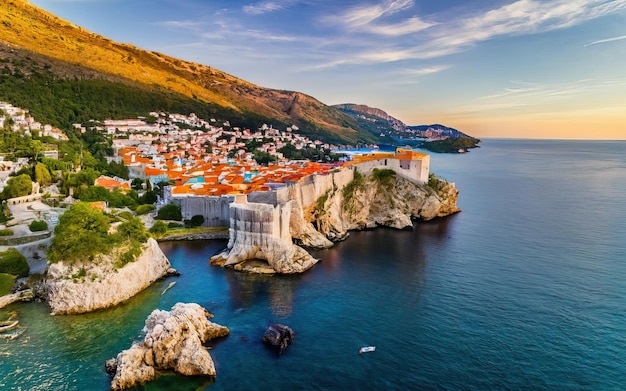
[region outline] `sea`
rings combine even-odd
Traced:
[[[484,139],[478,148],[464,154],[432,154],[430,171],[457,184],[461,213],[428,222],[415,222],[414,230],[377,229],[351,233],[349,238],[330,249],[311,252],[322,261],[302,275],[268,276],[246,274],[211,266],[207,258],[226,247],[226,241],[161,242],[161,247],[182,275],[158,282],[127,302],[112,309],[84,315],[52,316],[46,303],[16,303],[0,311],[0,319],[15,311],[27,331],[17,340],[0,342],[0,390],[108,390],[110,383],[103,363],[141,338],[145,318],[155,309],[169,309],[177,302],[197,302],[215,315],[212,321],[229,327],[231,335],[209,345],[217,372],[215,379],[189,378],[164,373],[155,381],[136,389],[149,390],[626,390],[626,141],[577,141]],[[273,322],[290,326],[296,334],[293,344],[279,356],[261,342],[265,328]],[[357,354],[362,346],[375,346],[375,352]],[[162,295],[172,280],[177,283]]]

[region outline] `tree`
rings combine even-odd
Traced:
[[[98,210],[83,202],[77,202],[59,218],[59,222],[55,228],[54,235],[47,253],[47,258],[49,262],[53,263],[61,261],[72,262],[81,259],[87,259],[91,258],[97,254],[105,252],[109,250],[111,246],[111,242],[107,238],[110,221],[108,217]]]
[[[174,220],[178,221],[182,220],[182,218],[180,206],[173,204],[168,204],[159,209],[157,213],[156,219],[163,220]]]
[[[149,236],[144,224],[140,219],[136,217],[132,217],[132,218],[118,226],[117,231],[123,241],[133,240],[139,243],[143,243],[146,242]]]
[[[33,155],[34,161],[38,161],[39,154],[44,150],[44,146],[42,142],[39,140],[31,140],[30,145]]]
[[[9,178],[5,187],[0,196],[0,199],[4,200],[17,197],[25,196],[31,194],[32,190],[32,182],[30,176],[26,174],[22,174],[15,177]]]
[[[35,181],[39,183],[43,186],[46,186],[51,184],[52,180],[51,175],[48,169],[45,164],[41,163],[37,163],[35,167]]]
[[[205,221],[205,220],[204,216],[200,215],[195,215],[189,220],[191,226],[194,227],[200,227]]]
[[[131,188],[136,191],[143,190],[143,186],[144,182],[142,179],[138,178],[134,178],[131,182]]]
[[[30,270],[26,258],[19,251],[14,248],[9,248],[8,250],[0,253],[0,273],[5,273],[13,275],[19,277],[27,277]]]

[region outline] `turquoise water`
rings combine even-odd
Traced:
[[[182,276],[159,282],[122,306],[95,314],[51,317],[46,303],[14,304],[0,314],[15,310],[28,330],[18,341],[0,341],[0,390],[108,390],[109,380],[103,369],[104,362],[139,338],[144,319],[155,308],[167,309],[180,300],[200,303],[215,315],[214,321],[229,327],[232,335],[211,347],[218,374],[214,381],[167,376],[142,388],[148,390],[263,390],[267,389],[364,390],[502,390],[622,390],[626,379],[626,142],[484,140],[481,148],[464,155],[431,155],[431,170],[451,181],[461,190],[459,204],[463,212],[448,218],[417,225],[413,232],[384,229],[352,233],[349,239],[328,250],[313,252],[322,262],[300,276],[252,276],[209,266],[206,258],[223,248],[226,242],[162,243],[162,247]],[[285,323],[296,331],[295,343],[278,358],[260,342],[265,327],[272,321]],[[376,345],[376,352],[358,356],[358,348],[364,345]],[[171,281],[178,283],[164,295],[160,294]]]

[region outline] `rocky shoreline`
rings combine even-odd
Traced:
[[[391,175],[383,182],[372,174],[359,175],[356,182],[353,176],[346,178],[346,171],[342,171],[339,178],[331,177],[325,185],[313,189],[314,196],[322,191],[318,188],[327,189],[317,197],[311,197],[307,185],[296,184],[287,189],[287,195],[276,204],[264,203],[231,204],[231,224],[227,249],[209,259],[211,264],[247,272],[292,274],[306,271],[318,262],[304,248],[330,248],[336,242],[346,239],[350,231],[368,229],[383,226],[399,229],[411,229],[415,219],[426,221],[460,212],[457,202],[459,192],[454,184],[432,175],[428,184],[417,183],[398,175]]]

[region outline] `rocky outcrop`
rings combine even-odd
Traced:
[[[285,274],[290,274],[302,272],[313,266],[318,260],[314,258],[304,249],[292,243],[289,228],[291,206],[286,206],[255,203],[231,204],[231,224],[229,242],[225,251],[211,258],[210,262],[215,265],[224,266],[233,266],[238,265],[248,260],[265,260],[269,266],[267,270]],[[243,270],[257,271],[243,268]]]
[[[105,308],[118,304],[128,299],[169,273],[174,272],[167,258],[154,239],[150,238],[143,246],[141,255],[134,261],[120,268],[115,266],[116,252],[110,255],[99,254],[92,260],[85,260],[68,264],[61,262],[51,264],[48,268],[46,286],[48,301],[53,314],[72,314],[83,313]]]
[[[231,204],[231,217],[229,242],[226,250],[211,258],[210,262],[215,265],[235,268],[239,270],[260,273],[282,273],[287,274],[303,272],[318,262],[295,242],[309,248],[327,248],[349,236],[349,231],[384,226],[400,229],[412,228],[413,219],[429,220],[449,215],[460,211],[457,205],[458,191],[453,184],[432,176],[427,184],[420,184],[396,174],[383,182],[370,173],[355,175],[351,169],[344,169],[332,175],[321,176],[278,190],[274,203]],[[268,264],[264,267],[258,260],[265,260]]]
[[[313,225],[317,231],[332,241],[344,240],[348,235],[350,230],[358,230],[385,226],[398,229],[405,229],[413,227],[413,219],[430,220],[437,217],[443,217],[461,211],[457,206],[458,191],[453,184],[441,179],[433,177],[430,185],[413,182],[396,175],[385,184],[381,183],[371,175],[363,176],[361,183],[342,189],[337,189],[328,193],[323,203],[316,203],[305,210],[303,224],[307,223]],[[306,244],[306,240],[302,238],[302,242]]]
[[[107,361],[105,368],[112,377],[111,390],[121,390],[136,386],[155,379],[157,371],[166,370],[189,376],[215,376],[216,372],[213,360],[207,349],[203,344],[212,339],[227,336],[229,332],[228,328],[208,321],[214,316],[196,303],[178,303],[169,311],[155,310],[147,317],[143,331],[145,335],[143,341],[133,344],[130,349],[122,351],[116,358]]]

